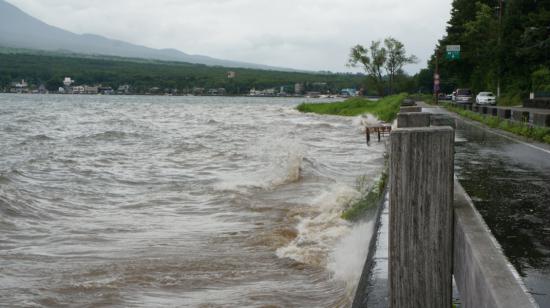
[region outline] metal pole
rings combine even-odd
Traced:
[[[439,48],[436,49],[435,64],[435,74],[437,77],[438,75],[437,81],[440,82],[439,75]],[[434,84],[435,92],[434,90],[435,100],[435,104],[438,105],[439,103],[439,99],[438,99],[440,87],[440,84],[436,85],[435,84],[435,75],[434,77]]]
[[[497,98],[501,96],[501,77],[502,53],[502,47],[501,43],[502,37],[502,14],[503,0],[499,0],[499,23],[498,44],[498,62],[497,83]]]

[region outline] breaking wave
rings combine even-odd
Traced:
[[[277,256],[283,258],[290,258],[296,261],[316,266],[326,267],[329,255],[338,240],[350,232],[352,225],[340,217],[343,209],[351,202],[359,197],[358,191],[346,185],[340,184],[336,184],[318,198],[313,201],[312,206],[313,213],[309,216],[302,218],[297,227],[298,233],[297,237],[287,246],[279,248],[276,252]]]

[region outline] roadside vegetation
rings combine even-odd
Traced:
[[[363,197],[356,202],[349,205],[343,212],[341,216],[344,219],[350,221],[356,221],[363,217],[365,212],[375,207],[380,203],[382,198],[385,191],[386,186],[388,178],[388,173],[387,168],[382,172],[379,178],[375,183],[370,189],[366,191],[363,189],[365,180],[365,178],[359,178],[357,182],[358,190],[363,192]]]
[[[343,102],[325,103],[303,103],[296,107],[300,112],[321,114],[326,115],[355,116],[367,113],[372,114],[382,121],[389,122],[393,121],[396,117],[402,101],[408,96],[404,93],[385,97],[377,101],[370,100],[365,98],[351,98]]]
[[[432,91],[437,57],[441,81],[440,88],[442,93],[450,93],[457,88],[470,88],[473,92],[490,91],[496,93],[500,84],[501,94],[497,102],[498,105],[506,106],[521,105],[522,100],[529,98],[529,92],[550,92],[550,58],[548,52],[550,46],[548,21],[550,17],[550,1],[534,1],[512,0],[503,1],[485,0],[454,0],[452,4],[451,16],[444,36],[437,44],[426,69],[421,70],[418,75],[418,87],[424,91]],[[445,55],[447,45],[460,45],[461,51],[459,59],[448,59]]]
[[[483,115],[456,107],[450,104],[443,104],[447,109],[467,118],[484,124],[492,128],[497,128],[521,136],[540,142],[550,144],[550,128],[533,126],[523,123],[512,122],[501,118],[489,115]]]

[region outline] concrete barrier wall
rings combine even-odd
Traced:
[[[461,307],[467,308],[488,307],[500,308],[537,307],[533,299],[526,291],[514,270],[501,251],[500,247],[474,206],[471,200],[457,180],[455,184],[454,203],[454,275],[460,295]]]
[[[505,119],[517,122],[525,123],[542,127],[550,127],[550,110],[546,109],[525,109],[514,107],[485,106],[475,104],[471,105],[456,104],[454,105],[464,109],[486,115],[496,116],[502,119]]]
[[[526,291],[519,277],[502,252],[499,246],[463,188],[453,178],[454,154],[454,130],[446,125],[447,118],[433,115],[429,120],[434,127],[399,128],[391,132],[389,192],[390,199],[389,246],[389,302],[391,308],[435,308],[451,306],[451,280],[454,273],[460,295],[461,308],[489,307],[493,308],[537,307],[533,299]],[[398,119],[402,127],[411,125],[426,126],[424,121],[416,121],[423,113],[403,113]]]
[[[426,127],[430,125],[430,114],[422,112],[402,112],[397,115],[398,122],[397,120],[397,128],[418,127]]]

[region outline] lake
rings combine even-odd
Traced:
[[[83,96],[33,95],[0,95],[0,277],[0,303],[11,307],[72,306],[154,307],[165,306],[215,307],[264,307],[268,306],[329,307],[350,306],[365,258],[372,227],[371,222],[351,223],[340,218],[341,211],[359,194],[358,182],[371,186],[383,168],[384,145],[375,143],[366,147],[360,119],[298,113],[295,108],[304,98]]]

